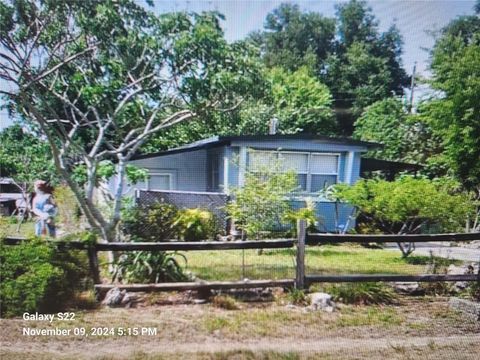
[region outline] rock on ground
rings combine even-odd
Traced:
[[[332,300],[332,296],[330,294],[319,292],[315,293],[310,294],[311,303],[310,308],[314,310],[320,310],[328,312],[332,312],[335,310],[336,306],[335,302]]]

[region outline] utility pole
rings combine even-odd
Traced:
[[[416,66],[417,62],[415,61],[413,68],[412,74],[410,92],[411,90],[410,97],[410,102],[409,106],[410,108],[410,113],[413,113],[413,109],[414,93],[415,82]]]

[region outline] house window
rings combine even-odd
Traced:
[[[329,186],[338,182],[339,154],[329,154],[301,152],[254,151],[249,153],[249,158],[248,169],[253,172],[259,172],[263,169],[268,169],[276,162],[280,163],[282,171],[289,171],[293,170],[297,175],[299,189],[305,192],[317,192]]]
[[[338,169],[338,164],[339,156],[330,154],[318,154],[312,153],[310,156],[310,174],[311,178],[310,183],[310,192],[316,192],[321,190],[333,184],[337,183]]]
[[[149,178],[147,181],[147,186],[148,190],[171,190],[172,188],[172,175],[168,173],[151,173]]]

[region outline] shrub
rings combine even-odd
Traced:
[[[218,295],[214,297],[213,298],[212,303],[214,307],[222,308],[228,310],[238,310],[239,308],[238,304],[237,303],[233,297],[226,295]]]
[[[132,251],[121,255],[114,263],[113,281],[118,280],[127,282],[146,282],[150,283],[169,282],[184,281],[188,279],[175,257],[176,256],[183,256],[176,253],[165,252],[161,251]]]
[[[146,207],[132,207],[125,210],[123,214],[123,232],[134,240],[138,240],[150,242],[159,242],[168,240],[177,237],[178,231],[175,223],[178,218],[178,209],[173,205],[162,202],[158,202]]]
[[[199,209],[189,209],[179,210],[178,217],[173,224],[177,230],[182,239],[188,241],[203,240],[215,237],[218,227],[218,222],[213,213],[207,210]]]
[[[290,194],[297,188],[297,175],[292,171],[282,172],[280,164],[272,163],[268,168],[264,167],[259,167],[255,172],[251,171],[247,171],[245,175],[245,183],[243,187],[232,189],[233,201],[228,204],[225,209],[229,218],[233,220],[238,228],[246,232],[249,238],[259,239],[262,231],[267,231],[273,229],[278,228],[281,222],[289,208],[289,203],[287,197]]]
[[[51,312],[62,310],[69,299],[71,299],[76,289],[80,288],[81,280],[88,276],[88,268],[86,255],[79,251],[60,250],[53,245],[49,245],[36,239],[16,246],[1,245],[0,264],[1,291],[0,300],[1,316],[11,316],[18,315],[24,312]]]
[[[318,224],[316,211],[315,204],[312,199],[307,199],[305,202],[306,207],[295,210],[291,209],[287,211],[285,215],[284,220],[291,224],[294,229],[296,229],[298,219],[299,220],[305,220],[307,224],[307,230],[315,232]]]
[[[291,288],[287,293],[287,298],[289,302],[290,303],[294,305],[305,306],[309,305],[310,301],[308,296],[306,295],[305,291],[294,288]]]
[[[397,296],[391,288],[381,283],[369,282],[363,283],[349,283],[329,286],[325,291],[331,294],[334,300],[347,304],[356,304],[360,305],[377,304],[392,304],[396,303]]]

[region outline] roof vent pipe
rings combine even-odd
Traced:
[[[278,119],[274,117],[269,122],[269,135],[275,135],[277,131],[278,125]]]

